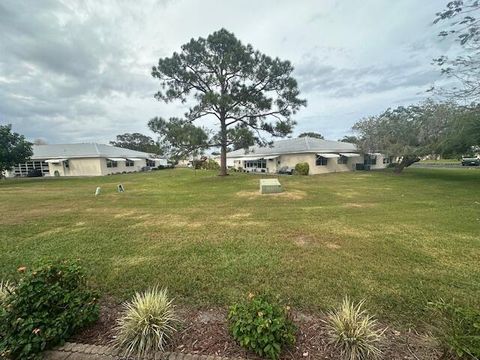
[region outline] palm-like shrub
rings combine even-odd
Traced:
[[[154,287],[142,293],[136,293],[134,297],[131,301],[124,304],[122,313],[117,321],[116,330],[116,337],[113,343],[114,347],[123,350],[126,358],[136,354],[139,358],[156,351],[164,351],[164,347],[176,330],[177,320],[172,302],[167,295],[167,290]]]
[[[386,329],[380,329],[376,320],[363,309],[364,299],[357,304],[355,304],[346,297],[343,301],[341,307],[328,313],[326,324],[330,343],[337,348],[345,360],[354,360],[377,359],[380,357],[382,352],[380,346],[382,343],[384,333]]]
[[[14,290],[14,286],[8,281],[0,281],[0,306],[6,299]]]

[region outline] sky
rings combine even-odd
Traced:
[[[443,54],[456,54],[454,42],[437,37],[441,25],[432,25],[436,12],[443,9],[448,0],[372,0],[260,1],[166,0],[106,1],[1,0],[0,5],[0,124],[12,124],[14,130],[32,140],[40,138],[49,143],[95,142],[106,143],[114,139],[116,135],[128,132],[140,132],[154,137],[146,123],[155,116],[165,117],[182,116],[187,109],[180,103],[165,104],[154,99],[153,95],[159,88],[159,81],[151,77],[151,69],[160,58],[169,56],[192,38],[205,37],[222,27],[232,32],[244,43],[249,43],[265,54],[292,62],[302,96],[309,104],[294,116],[297,123],[293,136],[308,131],[320,132],[328,139],[336,140],[350,133],[352,125],[363,117],[377,114],[388,108],[419,102],[432,94],[425,92],[434,83],[443,83],[440,72],[431,60]]]

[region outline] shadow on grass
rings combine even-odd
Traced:
[[[480,185],[480,171],[475,169],[417,169],[411,168],[406,170],[401,174],[395,176],[404,177],[408,177],[412,179],[425,180],[445,181],[449,182],[464,183],[470,183],[473,185]]]

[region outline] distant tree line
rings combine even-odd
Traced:
[[[357,133],[356,142],[360,149],[367,153],[377,151],[401,158],[396,165],[395,171],[399,173],[405,168],[420,160],[425,155],[441,155],[445,157],[451,157],[473,152],[480,143],[480,105],[461,106],[453,102],[436,103],[430,99],[422,103],[405,107],[401,106],[394,109],[388,109],[378,115],[366,117],[355,124],[352,129]]]
[[[116,136],[116,141],[110,141],[111,145],[123,148],[144,152],[154,154],[161,154],[162,150],[160,144],[148,136],[140,133],[126,133]]]

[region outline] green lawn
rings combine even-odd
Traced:
[[[123,299],[135,291],[157,283],[168,287],[178,302],[192,306],[227,305],[249,292],[265,290],[279,294],[298,308],[310,311],[323,310],[336,303],[346,294],[358,299],[365,297],[369,306],[384,318],[400,326],[421,325],[430,316],[425,311],[425,302],[440,298],[453,299],[462,304],[480,305],[480,171],[409,169],[399,177],[389,172],[354,172],[305,177],[280,177],[287,192],[281,195],[257,195],[260,175],[234,174],[226,178],[217,177],[215,172],[180,170],[79,179],[29,179],[0,181],[0,278],[13,278],[19,265],[31,266],[45,259],[80,259],[96,287],[104,293]],[[126,193],[116,193],[117,183],[124,183]],[[102,196],[93,197],[96,186],[102,186]]]

